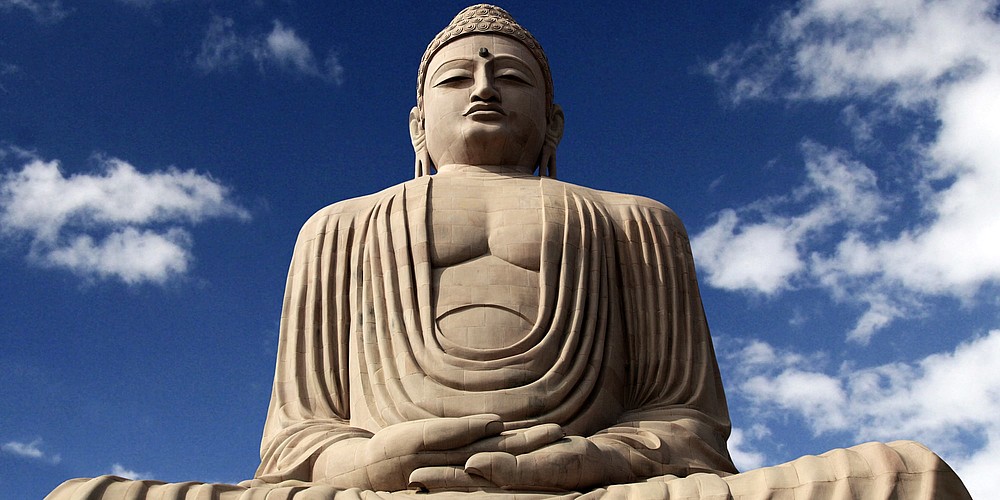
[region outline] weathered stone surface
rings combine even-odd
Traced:
[[[122,480],[113,476],[67,481],[49,498],[213,498],[225,499],[463,498],[968,498],[968,493],[948,466],[923,446],[911,442],[869,443],[738,475],[725,445],[731,426],[685,229],[671,209],[653,200],[555,181],[555,150],[562,134],[563,114],[555,104],[547,61],[535,39],[495,6],[474,6],[462,12],[430,45],[419,70],[418,104],[410,114],[417,178],[378,193],[333,204],[312,216],[299,233],[286,287],[275,381],[256,476],[240,486]]]

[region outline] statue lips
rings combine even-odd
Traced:
[[[487,102],[477,102],[470,105],[462,115],[473,119],[494,120],[499,119],[507,114],[499,104]]]

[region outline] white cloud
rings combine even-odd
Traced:
[[[788,229],[788,221],[776,220],[753,224],[743,224],[737,233],[736,228],[740,221],[739,216],[734,210],[723,210],[714,224],[692,238],[692,244],[701,269],[705,274],[705,279],[713,286],[728,290],[750,290],[772,294],[790,286],[790,278],[802,270],[803,264],[797,252],[795,239]],[[769,265],[761,266],[757,261],[765,257]]]
[[[130,284],[148,281],[161,283],[167,280],[170,276],[184,274],[187,270],[190,259],[190,235],[182,229],[170,228],[162,234],[152,230],[140,231],[132,226],[113,232],[97,242],[90,235],[79,235],[61,246],[50,249],[44,258],[48,265],[70,270],[83,275],[96,275],[101,278],[117,278]]]
[[[727,444],[731,456],[737,468],[742,471],[754,470],[763,467],[766,463],[765,455],[761,452],[752,449],[744,431],[738,428],[734,428]]]
[[[828,149],[808,141],[801,145],[806,158],[807,182],[786,196],[769,199],[737,210],[725,209],[720,212],[715,223],[691,238],[695,254],[708,283],[721,289],[753,291],[770,295],[793,287],[793,281],[808,271],[806,255],[811,241],[819,232],[837,224],[849,227],[880,222],[884,201],[877,188],[875,174],[863,164],[849,159],[844,151]]]
[[[57,162],[28,157],[19,171],[9,171],[0,176],[0,228],[7,237],[27,236],[31,242],[30,259],[40,265],[70,270],[86,277],[114,278],[130,284],[145,282],[161,283],[186,271],[191,260],[191,237],[183,226],[196,224],[210,218],[225,217],[249,218],[248,213],[231,200],[229,189],[207,175],[175,169],[143,173],[123,160],[102,158],[100,172],[65,176]]]
[[[54,23],[62,20],[68,15],[68,11],[63,8],[59,0],[0,0],[0,12],[7,12],[16,9],[21,9],[27,11],[37,22],[44,23]]]
[[[741,383],[741,389],[761,400],[777,403],[781,407],[799,412],[810,422],[817,433],[845,427],[847,420],[841,410],[846,402],[846,395],[837,382],[822,374],[790,368],[774,377],[754,376]]]
[[[304,73],[310,73],[316,71],[315,59],[307,43],[298,37],[293,29],[287,28],[279,21],[275,20],[273,29],[267,36],[265,40],[266,53],[278,63],[285,66],[290,66]]]
[[[195,61],[197,66],[206,72],[231,70],[247,61],[255,63],[261,71],[271,66],[339,84],[343,78],[343,68],[336,53],[331,51],[323,62],[318,61],[308,43],[297,35],[294,29],[287,27],[278,20],[274,20],[272,30],[268,33],[241,35],[237,34],[234,21],[230,18],[215,16],[212,21],[203,40],[201,50]]]
[[[1000,372],[993,367],[1000,356],[1000,330],[993,330],[987,335],[959,345],[954,351],[935,354],[913,363],[892,363],[864,368],[847,364],[832,372],[822,370],[814,357],[784,352],[758,341],[725,356],[735,364],[739,382],[728,387],[731,395],[746,401],[760,424],[791,414],[800,416],[816,435],[837,432],[851,433],[857,441],[911,439],[922,441],[947,459],[963,479],[975,498],[986,498],[1000,487],[1000,477],[994,473],[1000,466],[1000,394]],[[744,445],[744,435],[738,435],[737,448]]]
[[[137,472],[133,470],[125,468],[124,466],[118,463],[114,463],[111,468],[110,474],[112,475],[121,477],[127,479],[138,480],[151,479],[154,475],[149,472]]]
[[[1000,283],[1000,210],[996,210],[996,193],[1000,192],[1000,89],[1000,25],[996,20],[997,0],[966,0],[870,2],[866,0],[807,0],[780,15],[763,38],[743,46],[734,46],[708,67],[735,104],[750,99],[808,100],[843,105],[846,124],[860,141],[885,140],[898,149],[885,154],[910,158],[912,183],[885,173],[882,186],[892,186],[894,190],[881,192],[875,187],[880,157],[863,165],[854,158],[863,153],[827,148],[806,139],[804,153],[808,179],[803,187],[823,194],[803,203],[794,192],[774,203],[724,210],[715,224],[694,238],[696,249],[705,249],[709,284],[729,290],[747,290],[771,294],[800,285],[826,287],[838,299],[858,302],[868,306],[848,336],[862,343],[897,318],[918,312],[921,297],[947,295],[970,301],[984,286]],[[892,200],[913,200],[920,210],[886,211]],[[881,127],[888,124],[911,135],[893,144]],[[767,232],[769,247],[745,235]],[[887,216],[893,231],[886,230],[875,215]],[[816,165],[829,161],[842,167],[815,170]],[[858,109],[872,109],[865,117]]]
[[[42,443],[42,439],[38,438],[28,443],[12,441],[0,445],[0,451],[20,457],[48,462],[52,464],[58,464],[61,460],[60,454],[48,454],[42,451],[40,447]]]

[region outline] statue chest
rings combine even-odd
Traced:
[[[437,332],[453,344],[475,349],[496,349],[515,344],[530,332],[538,314],[539,278],[543,232],[542,198],[537,178],[440,176],[434,180],[429,192],[427,222],[432,276],[432,296]]]
[[[427,222],[431,263],[434,268],[447,268],[486,256],[492,256],[518,267],[537,272],[540,266],[543,227],[542,198],[537,178],[475,177],[456,177],[438,176],[429,192]]]

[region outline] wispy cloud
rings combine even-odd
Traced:
[[[111,475],[118,476],[123,478],[135,480],[152,479],[154,475],[150,472],[137,472],[133,470],[125,468],[124,466],[118,463],[114,463],[111,468],[110,473]]]
[[[223,217],[249,218],[249,214],[231,199],[229,189],[207,175],[173,168],[144,174],[127,162],[112,158],[101,159],[99,172],[64,176],[58,161],[46,161],[17,152],[16,156],[25,161],[20,170],[6,172],[0,176],[0,228],[7,237],[27,236],[30,240],[29,260],[43,266],[66,269],[88,278],[113,278],[129,284],[147,282],[162,283],[171,277],[185,273],[191,260],[191,237],[184,227],[212,218]]]
[[[875,2],[811,0],[781,14],[763,39],[731,48],[708,68],[735,104],[752,99],[780,99],[842,104],[846,124],[860,142],[877,141],[891,148],[884,156],[861,161],[862,152],[827,147],[807,138],[803,149],[809,181],[799,188],[821,194],[803,202],[795,192],[773,204],[765,202],[720,212],[716,223],[693,239],[712,286],[771,294],[799,286],[826,287],[836,298],[868,304],[848,338],[862,343],[897,318],[915,314],[923,296],[947,295],[970,301],[984,286],[1000,284],[1000,212],[996,208],[996,193],[1000,192],[1000,155],[995,154],[1000,138],[1000,26],[995,18],[996,1],[967,0]],[[901,182],[879,167],[891,157],[908,159],[911,167]],[[830,211],[839,201],[862,200],[858,210],[844,216]],[[824,162],[835,164],[825,189],[813,175]],[[905,140],[893,142],[886,130],[911,130]],[[892,211],[890,201],[904,200],[918,209]],[[854,191],[838,192],[838,183]],[[887,225],[880,224],[879,216],[889,217]]]
[[[60,454],[48,454],[41,450],[42,440],[43,439],[39,438],[27,443],[16,441],[11,441],[0,445],[0,451],[23,458],[37,460],[53,464],[58,464],[61,460]]]
[[[8,63],[0,60],[0,91],[7,93],[10,91],[4,86],[2,77],[5,77],[9,75],[14,75],[20,72],[20,67],[14,64]]]
[[[15,10],[23,10],[28,12],[37,22],[44,23],[55,23],[60,21],[68,15],[69,11],[65,10],[59,0],[0,0],[0,11],[5,13]]]
[[[789,413],[799,416],[816,435],[838,432],[851,433],[856,440],[918,439],[946,457],[966,483],[975,498],[986,498],[1000,487],[1000,477],[990,472],[1000,468],[1000,422],[996,417],[1000,412],[1000,372],[993,367],[1000,356],[1000,329],[960,345],[954,351],[935,354],[912,363],[892,363],[862,368],[851,363],[825,371],[816,354],[805,355],[781,350],[763,342],[755,341],[723,355],[735,368],[737,383],[728,385],[727,393],[745,403],[759,425],[766,425],[786,417]],[[751,445],[739,434],[739,449]]]
[[[694,237],[692,243],[700,265],[706,273],[706,281],[716,287],[729,290],[744,290],[772,294],[791,287],[795,280],[810,269],[805,252],[811,242],[824,231],[836,225],[849,229],[865,227],[881,222],[884,200],[878,189],[874,172],[859,162],[850,160],[845,151],[826,148],[808,140],[801,147],[805,156],[807,180],[790,194],[761,201],[737,210],[727,209],[719,213],[715,223]],[[759,265],[762,258],[767,258],[767,265]]]
[[[135,7],[144,8],[149,8],[158,3],[169,3],[177,0],[116,0],[120,3],[131,6]]]
[[[231,70],[247,62],[253,62],[262,72],[269,67],[273,67],[339,84],[343,79],[344,70],[336,53],[331,51],[323,61],[319,61],[307,42],[297,35],[293,28],[287,27],[279,20],[274,20],[271,31],[242,35],[237,33],[233,19],[215,16],[208,28],[199,53],[195,61],[196,65],[206,72]]]

